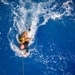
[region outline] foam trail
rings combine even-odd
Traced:
[[[10,42],[11,47],[19,57],[20,55],[20,53],[17,45],[16,44],[16,43],[18,40],[18,36],[24,31],[29,29],[29,27],[31,27],[31,31],[28,36],[32,38],[32,42],[31,40],[29,45],[33,44],[34,42],[36,32],[39,26],[40,27],[41,25],[45,25],[48,21],[50,19],[56,20],[57,19],[62,19],[63,16],[67,16],[72,15],[71,12],[73,9],[71,5],[69,5],[73,3],[72,2],[71,0],[65,2],[60,6],[59,11],[61,8],[61,12],[59,12],[56,8],[58,7],[57,3],[55,3],[55,0],[50,1],[42,2],[37,3],[33,2],[30,0],[26,1],[28,0],[23,1],[25,0],[19,0],[19,4],[15,6],[13,6],[15,5],[11,3],[11,4],[3,0],[2,2],[5,4],[7,4],[11,5],[11,9],[13,16],[14,14],[13,21],[13,25],[10,29],[8,34],[8,38]],[[44,21],[42,23],[38,23],[40,22],[40,17],[43,17]],[[17,41],[15,43],[16,38],[17,40]],[[64,10],[62,13],[63,8]],[[54,5],[51,4],[53,4],[54,2]],[[66,7],[63,7],[64,6]]]
[[[75,59],[75,56],[71,54],[65,49],[67,51],[61,50],[63,49],[58,47],[52,39],[48,39],[47,41],[49,42],[47,44],[49,48],[48,47],[45,53],[44,50],[44,45],[42,44],[38,46],[34,40],[35,40],[35,35],[38,28],[39,27],[42,25],[46,25],[47,21],[51,19],[56,21],[60,19],[61,20],[64,16],[67,17],[65,16],[70,16],[70,17],[74,15],[75,16],[72,12],[73,10],[72,3],[73,5],[72,0],[69,0],[61,3],[61,4],[54,1],[56,0],[51,0],[44,2],[38,2],[40,3],[33,2],[30,0],[19,0],[19,4],[13,5],[16,3],[9,3],[5,1],[7,0],[0,1],[6,5],[10,5],[11,7],[11,9],[13,17],[13,26],[9,28],[8,38],[10,42],[10,46],[13,51],[14,51],[16,56],[22,57],[22,55],[24,52],[25,51],[20,51],[19,49],[18,40],[18,36],[24,31],[29,29],[29,27],[31,27],[31,31],[28,36],[32,38],[32,40],[31,40],[29,45],[31,46],[34,42],[34,48],[32,48],[29,50],[30,52],[29,58],[30,56],[31,58],[34,62],[31,63],[37,62],[37,65],[39,61],[40,63],[39,64],[39,68],[41,68],[43,75],[50,75],[51,72],[51,75],[57,75],[58,73],[63,75],[72,75],[72,73],[70,73],[74,70],[72,70],[66,73],[66,70],[68,70],[68,67],[71,67],[67,65],[68,62],[66,61],[70,61],[73,60],[75,63],[74,57]],[[40,19],[42,19],[43,17],[43,20],[40,24]],[[26,7],[27,5],[28,7],[28,8]],[[41,63],[43,64],[40,65],[40,64]],[[59,1],[61,0],[57,0]],[[37,42],[37,39],[36,40]],[[44,66],[41,66],[42,65]]]

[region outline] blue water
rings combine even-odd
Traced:
[[[25,26],[27,29],[27,26],[32,23],[33,20],[30,19],[33,17],[32,14],[33,10],[34,12],[33,14],[36,18],[36,14],[39,22],[36,23],[37,28],[36,33],[34,39],[34,43],[29,46],[29,50],[31,51],[29,56],[25,58],[24,59],[24,71],[25,75],[60,75],[75,75],[75,1],[67,0],[61,0],[63,1],[57,0],[58,1],[53,0],[52,4],[51,1],[50,3],[49,2],[49,0],[28,0],[28,1],[24,7],[27,11],[31,9],[32,9],[31,12],[27,12],[26,20],[25,21],[22,19],[24,23],[28,25],[26,26]],[[7,2],[2,0],[0,2],[0,75],[22,75],[23,70],[22,63],[22,57],[18,57],[20,56],[15,54],[18,53],[11,47],[11,44],[10,44],[12,41],[16,41],[16,42],[17,43],[13,42],[14,44],[12,46],[15,45],[19,46],[18,45],[16,40],[16,34],[19,33],[21,29],[18,30],[18,26],[20,26],[16,23],[20,23],[18,21],[20,18],[14,15],[16,14],[12,13],[15,11],[18,14],[22,16],[23,11],[21,12],[19,11],[18,13],[18,9],[17,5],[22,6],[19,1],[13,0],[7,0]],[[47,13],[50,15],[48,15],[45,13],[41,13],[41,11],[39,15],[36,12],[39,4],[40,3],[42,3],[41,7],[44,7],[45,11],[44,9],[45,12],[47,8]],[[63,3],[67,2],[70,1],[67,6],[67,7],[63,6],[64,8],[60,7],[64,4]],[[62,16],[60,17],[56,17],[57,14],[55,13],[58,13]],[[44,21],[45,18],[48,21],[44,24],[42,24]],[[52,5],[48,6],[47,6],[46,2],[47,2]],[[37,8],[36,9],[31,8],[31,5],[34,5],[32,6]],[[56,9],[52,9],[54,5],[56,5]],[[14,21],[14,17],[16,18],[17,22]],[[71,8],[73,10],[68,11],[71,6]],[[68,5],[70,5],[70,7],[67,9]],[[10,27],[13,30],[11,31],[10,32]],[[66,9],[68,10],[66,12],[65,8]],[[51,10],[50,13],[48,10]],[[27,1],[21,0],[25,2]],[[51,15],[50,16],[50,17],[47,16]],[[35,12],[34,10],[35,9]],[[48,18],[50,19],[47,19]],[[21,21],[20,22],[21,24]]]

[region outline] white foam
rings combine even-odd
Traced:
[[[74,8],[69,4],[73,4],[72,1],[73,0],[69,0],[69,1],[62,3],[64,4],[60,7],[65,10],[63,13],[63,15],[69,16],[72,15],[71,10],[72,12]]]
[[[51,7],[50,7],[55,0],[50,1],[50,0],[46,2],[41,2],[37,3],[33,2],[30,0],[26,1],[28,0],[23,1],[25,0],[19,0],[19,6],[18,4],[15,8],[12,4],[11,6],[13,7],[11,9],[13,14],[14,14],[13,20],[14,24],[13,22],[13,27],[10,28],[12,29],[10,29],[8,34],[10,37],[12,33],[13,36],[11,40],[8,36],[8,38],[10,42],[11,47],[16,53],[16,55],[20,56],[20,52],[17,46],[16,46],[14,38],[16,38],[18,42],[18,38],[19,34],[21,34],[23,31],[28,30],[29,27],[31,27],[31,30],[28,35],[31,39],[32,37],[32,40],[31,40],[29,45],[33,44],[34,42],[36,32],[38,27],[42,25],[45,25],[48,21],[50,19],[56,20],[57,19],[61,19],[63,16],[64,14],[66,16],[71,15],[71,11],[73,10],[70,4],[68,4],[73,2],[71,0],[64,2],[60,8],[62,9],[60,10],[64,9],[66,10],[61,13],[58,11],[56,9],[58,5],[56,4],[55,4]],[[26,6],[26,2],[30,3],[30,8],[28,9],[26,9],[25,4]],[[39,22],[39,18],[42,16],[44,19],[45,20],[41,23],[40,23]],[[2,0],[2,3],[3,1],[5,5],[6,3],[6,1]],[[15,33],[14,30],[18,32],[15,34],[13,33]],[[30,14],[30,16],[27,15]],[[38,26],[38,22],[39,24],[39,25]],[[9,4],[8,2],[7,4]],[[13,44],[12,42],[13,40]],[[55,10],[57,11],[54,11]]]
[[[10,4],[6,1],[8,0],[1,0],[1,2],[7,5],[8,5]]]

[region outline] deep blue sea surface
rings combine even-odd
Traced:
[[[0,0],[0,75],[71,75],[75,75],[75,1],[73,0]],[[29,47],[29,51],[30,53],[28,57],[26,57],[22,58],[21,53],[19,49],[19,45],[17,40],[18,36],[24,31],[29,29],[28,28],[31,26],[32,27],[31,32],[31,36],[33,39],[30,44]],[[24,71],[24,74],[23,73]]]

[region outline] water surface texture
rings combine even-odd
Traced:
[[[23,66],[24,68],[24,75],[75,75],[75,1],[73,0],[0,0],[0,75],[22,75],[23,73]],[[34,40],[32,40],[30,41],[29,46],[29,51],[30,53],[28,57],[24,58],[24,65],[22,65],[22,57],[21,52],[19,48],[18,39],[19,35],[24,31],[29,29],[30,26],[31,28],[31,34],[28,35]]]

